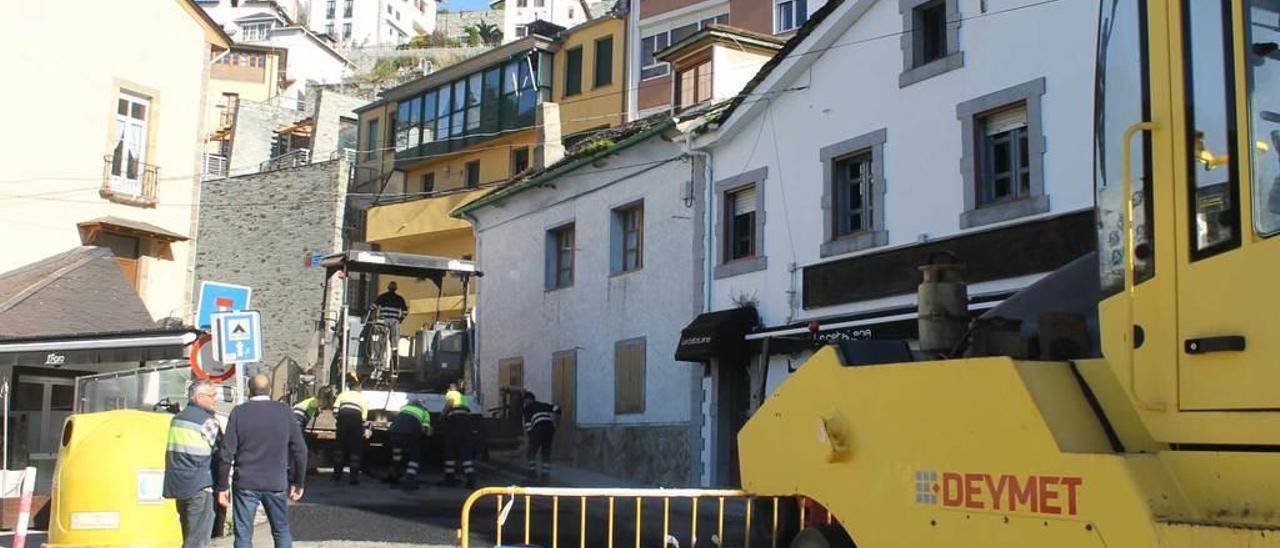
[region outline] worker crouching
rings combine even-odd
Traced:
[[[388,482],[394,485],[399,484],[406,490],[417,490],[418,486],[419,465],[424,441],[431,431],[430,415],[423,401],[415,399],[402,407],[388,429],[391,445],[391,454],[392,462]]]
[[[527,441],[527,453],[528,465],[527,472],[529,480],[544,484],[549,482],[551,449],[560,408],[556,405],[538,401],[533,393],[526,391],[524,395],[523,417]],[[538,460],[540,456],[541,462],[540,469]]]
[[[474,457],[476,442],[476,428],[467,397],[451,385],[445,397],[445,406],[443,412],[446,452],[444,462],[444,477],[441,486],[456,486],[458,482],[456,475],[460,463],[467,488],[474,489],[476,485],[474,465]]]
[[[337,449],[333,475],[334,482],[340,482],[345,468],[349,469],[349,483],[358,486],[365,440],[365,424],[367,414],[359,384],[355,385],[338,395],[335,401]]]

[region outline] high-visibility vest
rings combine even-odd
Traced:
[[[447,416],[457,413],[470,413],[468,397],[455,389],[446,393],[445,398],[446,399],[445,414]]]
[[[424,433],[428,433],[431,431],[430,416],[429,411],[415,404],[409,403],[400,408],[399,413],[402,415],[410,416],[416,419]]]
[[[309,422],[316,413],[318,409],[318,401],[314,396],[301,401],[294,405],[292,409],[295,417],[302,423]]]
[[[338,395],[334,402],[335,413],[341,413],[344,411],[358,411],[362,420],[367,420],[367,412],[363,400],[362,393],[358,390],[346,390]]]
[[[215,448],[219,445],[220,427],[213,413],[190,403],[186,408],[172,419],[168,430],[163,495],[169,498],[186,498],[200,490],[214,485],[213,461]]]

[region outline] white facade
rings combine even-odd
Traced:
[[[903,1],[846,0],[818,25],[814,32],[771,72],[718,130],[696,143],[713,154],[713,180],[717,182],[705,226],[711,227],[711,264],[705,271],[710,310],[728,309],[744,297],[756,299],[762,327],[768,328],[916,304],[915,290],[869,300],[805,309],[805,268],[886,252],[948,237],[988,231],[1090,209],[1093,205],[1091,134],[1096,5],[1089,2],[1065,2],[1037,5],[1031,0],[990,4],[976,0],[949,0],[959,14],[948,14],[947,21],[963,20],[958,29],[959,62],[948,56],[938,73],[921,78],[904,65],[905,40],[880,38],[904,32]],[[965,192],[973,180],[966,172],[967,139],[978,139],[982,129],[964,125],[965,112],[996,110],[1030,96],[1025,103],[1031,131],[1030,160],[1042,159],[1042,193],[1022,201],[1027,210],[994,220],[967,212]],[[824,149],[839,155],[865,153],[875,166],[869,201],[874,202],[880,225],[830,246],[832,196]],[[755,257],[726,262],[725,192],[754,180],[761,195]],[[1017,290],[1044,274],[1038,273],[970,285],[970,296]],[[773,356],[766,391],[773,391],[805,356]],[[758,360],[751,371],[759,379]]]
[[[312,32],[329,36],[343,48],[393,46],[406,43],[416,35],[433,33],[436,26],[437,0],[307,0],[308,27]]]
[[[502,28],[504,43],[514,41],[527,36],[526,25],[538,20],[547,21],[566,28],[570,28],[587,21],[590,17],[584,11],[581,0],[503,0],[502,5],[504,19]],[[589,1],[587,6],[598,12],[606,11],[610,6]],[[594,12],[590,15],[597,17],[602,14]]]
[[[287,85],[280,89],[281,106],[291,102],[295,104],[305,96],[307,82],[326,84],[342,82],[353,66],[324,39],[306,28],[296,24],[282,4],[264,1],[245,1],[234,7],[229,0],[211,1],[199,3],[215,22],[219,24],[235,42],[286,49],[285,69]]]
[[[698,304],[692,296],[696,269],[693,259],[693,201],[689,193],[690,163],[681,159],[681,148],[658,135],[604,160],[553,179],[554,187],[533,188],[472,213],[476,231],[478,268],[486,274],[479,281],[478,301],[477,358],[483,402],[498,402],[500,362],[520,359],[523,363],[523,386],[545,401],[552,400],[553,360],[559,352],[576,354],[576,426],[581,429],[609,429],[633,427],[667,427],[683,432],[660,443],[682,443],[695,438],[703,365],[675,361],[674,354],[681,330],[698,312]],[[617,414],[615,406],[616,345],[640,340],[644,347],[643,411]],[[640,204],[643,208],[642,265],[633,271],[618,272],[618,222],[615,210]],[[572,285],[555,289],[548,289],[549,232],[573,222],[575,234]],[[618,454],[614,473],[625,476],[629,461],[656,458],[662,455]],[[582,454],[608,449],[583,446]],[[698,466],[691,458],[688,468],[696,474]]]

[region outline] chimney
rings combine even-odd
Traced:
[[[541,102],[538,107],[535,118],[537,139],[535,144],[533,156],[533,168],[542,169],[554,164],[564,157],[565,151],[561,137],[561,130],[559,104],[551,102]]]

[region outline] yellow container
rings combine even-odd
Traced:
[[[167,432],[172,415],[132,410],[121,410],[69,416],[64,426],[61,451],[54,475],[48,546],[179,546],[182,536],[174,501],[162,498],[162,492]]]

